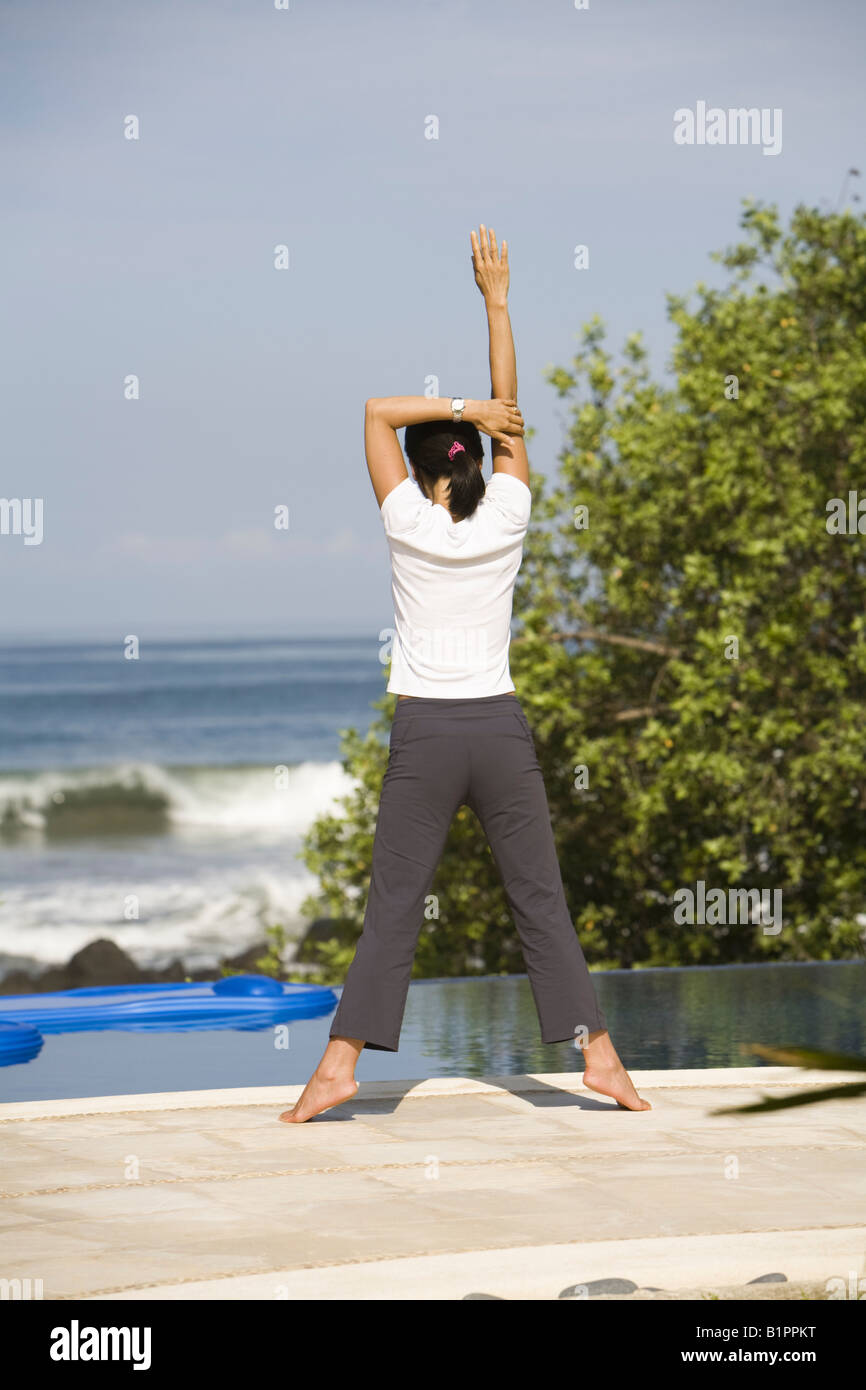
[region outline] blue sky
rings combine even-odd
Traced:
[[[707,253],[737,240],[741,198],[835,206],[846,169],[863,166],[865,7],[845,0],[820,6],[802,1],[594,0],[581,12],[568,0],[351,4],[292,0],[286,12],[266,0],[4,3],[0,7],[0,170],[4,192],[2,497],[44,498],[43,544],[0,534],[0,638],[375,633],[392,622],[387,551],[363,456],[363,402],[370,395],[423,394],[427,376],[438,375],[441,394],[488,395],[484,309],[471,274],[469,230],[483,220],[509,241],[521,409],[537,433],[530,454],[534,469],[554,475],[567,411],[542,376],[547,364],[569,364],[581,323],[597,312],[607,321],[611,346],[641,328],[661,373],[671,341],[663,294],[720,276]],[[783,109],[783,145],[777,158],[754,146],[678,147],[673,140],[673,112],[697,103]],[[140,376],[141,400],[122,399],[126,374]],[[273,530],[273,508],[290,506],[290,531]],[[573,246],[589,245],[590,269],[573,269]],[[290,270],[273,269],[275,245],[289,246]],[[140,140],[122,138],[127,115],[140,118]],[[438,117],[439,139],[425,140],[425,119]]]

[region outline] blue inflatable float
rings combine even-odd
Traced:
[[[29,1061],[40,1052],[44,1040],[40,1032],[30,1024],[0,1020],[0,1065],[8,1065]]]
[[[38,1053],[44,1034],[102,1030],[145,1031],[182,1031],[212,1029],[258,1029],[293,1019],[318,1017],[330,1012],[337,1003],[334,991],[325,986],[281,983],[267,976],[229,976],[214,982],[91,987],[51,993],[0,997],[0,1065],[27,1060]]]

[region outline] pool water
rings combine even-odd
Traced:
[[[856,961],[597,972],[593,977],[616,1049],[629,1069],[663,1069],[763,1065],[760,1059],[745,1050],[750,1042],[772,1045],[794,1044],[866,1056],[866,964]],[[220,1030],[174,1033],[88,1032],[46,1035],[41,1053],[30,1062],[0,1067],[0,1101],[8,1101],[304,1083],[327,1044],[331,1014],[255,1031]],[[360,1081],[581,1071],[583,1055],[570,1043],[543,1046],[528,981],[524,975],[416,981],[411,983],[398,1054],[364,1050],[356,1073]]]

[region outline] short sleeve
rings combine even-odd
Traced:
[[[431,505],[414,479],[408,476],[387,494],[381,505],[380,511],[386,535],[390,537],[405,534],[414,529],[425,512]]]
[[[488,483],[485,492],[485,500],[492,505],[511,535],[523,535],[527,529],[530,516],[532,496],[529,487],[519,479],[510,474],[502,472],[495,472]]]

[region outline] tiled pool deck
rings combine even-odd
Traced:
[[[762,1115],[713,1116],[713,1109],[853,1079],[847,1075],[765,1067],[632,1073],[654,1110],[631,1114],[583,1089],[578,1073],[362,1084],[356,1099],[304,1125],[284,1125],[276,1119],[301,1093],[297,1086],[0,1104],[0,1233],[3,1278],[41,1280],[44,1299],[462,1299],[471,1294],[528,1299],[556,1298],[567,1287],[613,1277],[687,1296],[779,1271],[794,1285],[863,1278],[866,1265],[866,1099],[839,1100]]]

